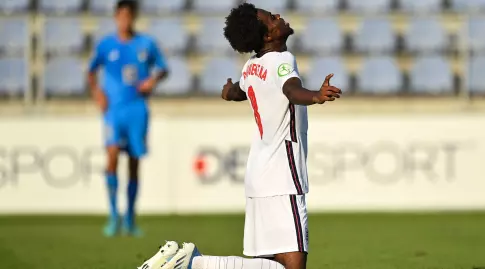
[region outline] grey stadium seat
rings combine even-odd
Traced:
[[[349,89],[349,76],[344,64],[341,58],[337,57],[329,57],[327,58],[318,58],[311,62],[310,65],[309,72],[305,75],[304,84],[308,89],[315,90],[319,90],[326,76],[327,75],[332,73],[335,75],[331,80],[331,84],[339,88],[344,92]]]
[[[380,94],[397,94],[402,87],[402,76],[394,59],[395,58],[383,56],[381,57],[371,57],[365,59],[361,70],[358,74],[358,90],[363,93]]]
[[[202,28],[199,33],[197,37],[197,50],[200,52],[214,54],[224,54],[233,51],[223,34],[223,29],[225,26],[225,22],[224,18],[206,18],[202,20]]]
[[[183,10],[185,6],[185,0],[162,0],[164,1],[156,0],[143,0],[141,3],[141,10],[145,13],[149,13],[153,14],[156,13],[160,13],[179,12]]]
[[[25,58],[0,58],[0,93],[8,95],[19,95],[23,93],[28,90],[28,85],[29,77],[27,61]]]
[[[81,95],[85,93],[85,75],[83,71],[83,66],[80,60],[76,58],[55,58],[46,64],[43,77],[43,84],[46,94],[52,96],[64,96]]]
[[[390,11],[391,5],[391,0],[348,0],[348,6],[350,10],[354,12],[365,13],[386,13]]]
[[[19,13],[24,13],[28,11],[30,7],[30,0],[1,0],[0,3],[0,13],[8,14]]]
[[[441,9],[441,5],[442,1],[440,0],[400,0],[399,2],[401,10],[408,12],[417,13],[430,13],[439,12]]]
[[[485,52],[485,37],[484,33],[485,25],[485,18],[479,17],[475,17],[477,18],[470,18],[465,26],[466,28],[468,25],[467,33],[468,31],[468,44],[472,51],[477,52]]]
[[[365,19],[362,23],[359,29],[355,38],[355,43],[358,51],[363,52],[367,52],[384,53],[391,52],[395,48],[396,44],[396,40],[389,20],[385,19],[375,18],[377,19]]]
[[[485,9],[485,0],[452,0],[451,5],[452,7],[455,11],[462,12],[466,11],[471,12],[483,10]]]
[[[415,93],[438,94],[449,93],[453,93],[453,75],[447,60],[440,56],[430,56],[426,57],[421,57],[417,59],[411,71],[410,77],[411,81],[411,91]]]
[[[210,94],[220,94],[222,87],[227,81],[228,78],[232,78],[234,82],[240,80],[242,67],[239,66],[237,60],[232,58],[212,58],[206,64],[200,78],[200,90],[205,93]]]
[[[334,19],[328,18],[321,18],[319,19],[310,19],[301,37],[301,44],[304,51],[311,52],[317,54],[327,54],[337,52],[341,50],[344,44],[344,38],[338,23]]]
[[[76,18],[47,18],[45,22],[43,36],[43,42],[46,53],[51,54],[62,54],[79,53],[83,51],[84,45],[84,37],[80,20]]]
[[[288,1],[286,0],[248,0],[246,1],[253,4],[258,8],[264,9],[274,14],[279,14],[284,13],[287,9]]]
[[[29,42],[30,33],[29,32],[29,24],[27,19],[6,18],[0,20],[0,53],[6,55],[24,55],[28,46]]]
[[[92,13],[99,14],[113,14],[115,6],[118,0],[90,0],[89,3],[89,9]]]
[[[82,9],[83,1],[81,0],[40,0],[39,3],[39,8],[41,12],[46,13],[53,13],[57,14],[74,13],[78,12]]]
[[[438,20],[431,18],[416,18],[411,21],[411,25],[406,35],[405,42],[408,50],[414,52],[432,52],[441,51],[445,50],[448,44],[448,40],[447,35],[442,25]]]
[[[470,64],[469,63],[468,77],[468,86],[471,92],[476,93],[481,93],[481,94],[485,93],[485,78],[484,74],[485,66],[485,56],[478,56],[480,57],[472,58]]]
[[[193,9],[198,13],[208,14],[213,13],[221,13],[226,14],[240,1],[234,0],[213,0],[209,1],[205,0],[194,0],[193,5]]]
[[[334,12],[338,10],[339,6],[339,0],[299,0],[295,3],[296,5],[296,10],[302,13],[318,14]]]
[[[167,79],[160,83],[157,87],[155,91],[157,94],[170,95],[181,95],[188,94],[192,89],[192,81],[193,83],[192,75],[189,70],[188,64],[186,59],[178,57],[173,57],[168,60],[167,65],[170,73]]]
[[[93,35],[93,40],[94,44],[92,45],[96,45],[99,42],[101,38],[108,34],[115,33],[116,29],[116,26],[112,18],[104,18],[98,20],[96,29]]]
[[[147,33],[156,38],[159,45],[165,51],[170,54],[176,53],[180,53],[184,52],[187,47],[189,40],[189,34],[184,28],[181,18],[171,18],[169,19],[154,19],[150,21],[147,29]]]

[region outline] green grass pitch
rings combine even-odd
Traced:
[[[190,241],[195,242],[203,253],[217,255],[241,255],[244,218],[240,215],[222,215],[218,216],[149,216],[140,218],[140,223],[146,234],[142,239],[123,237],[108,239],[101,236],[101,228],[105,218],[84,216],[38,216],[0,217],[0,268],[5,269],[134,269],[141,264],[144,258],[150,257],[165,240]],[[435,214],[314,214],[310,216],[310,244],[309,269],[462,269],[485,268],[485,213],[439,213]]]

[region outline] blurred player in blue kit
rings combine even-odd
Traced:
[[[153,38],[134,31],[134,25],[137,14],[137,5],[135,1],[127,0],[120,0],[115,7],[115,20],[117,27],[117,32],[106,36],[96,46],[94,55],[89,66],[88,80],[94,100],[103,113],[105,144],[107,152],[106,182],[108,190],[110,213],[104,232],[105,236],[115,236],[122,229],[127,235],[140,236],[141,232],[135,222],[135,204],[137,196],[139,177],[138,173],[140,159],[148,152],[146,143],[149,120],[149,113],[147,98],[155,87],[167,74],[167,67],[163,56]],[[120,151],[126,151],[129,157],[129,181],[127,191],[128,201],[126,213],[121,220],[118,210],[117,201],[118,178],[117,174],[118,158]],[[98,84],[96,73],[101,66],[105,70],[101,85]]]

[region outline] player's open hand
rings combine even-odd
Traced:
[[[338,98],[340,98],[340,94],[342,93],[341,89],[338,88],[330,85],[330,80],[333,76],[335,74],[330,74],[328,75],[327,75],[324,82],[321,87],[319,91],[319,95],[314,98],[314,102],[319,104],[323,104],[325,102],[329,101],[333,101]]]
[[[225,101],[230,101],[230,100],[228,95],[230,91],[233,87],[234,85],[231,78],[229,78],[228,77],[227,82],[223,87],[223,89],[221,95],[222,99],[227,100]]]

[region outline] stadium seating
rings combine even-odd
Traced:
[[[189,40],[189,35],[183,26],[182,20],[178,18],[171,18],[167,19],[155,19],[151,20],[148,26],[147,31],[148,34],[157,39],[157,42],[164,51],[169,54],[179,54],[185,52],[187,48]]]
[[[53,13],[58,14],[72,13],[77,12],[81,10],[83,4],[83,0],[40,0],[38,3],[40,11],[44,13],[51,14]]]
[[[358,89],[361,93],[374,94],[396,94],[401,90],[402,84],[402,75],[395,61],[392,57],[382,56],[365,58],[362,69],[358,74],[357,81],[358,85]]]
[[[204,18],[201,23],[202,24],[202,28],[197,37],[197,50],[202,53],[215,54],[226,54],[232,51],[232,49],[229,45],[223,34],[223,29],[225,25],[225,20],[222,18]]]
[[[167,63],[170,71],[170,74],[166,80],[159,84],[155,90],[156,94],[163,95],[185,95],[189,93],[192,89],[193,83],[193,78],[191,74],[187,63],[185,59],[176,57],[177,58],[170,58]]]
[[[114,10],[114,8],[118,0],[90,0],[89,3],[89,9],[92,13],[97,14],[105,14],[105,15],[109,14],[113,14]]]
[[[431,18],[412,18],[410,29],[407,31],[405,40],[407,49],[412,52],[419,52],[426,53],[444,51],[447,47],[448,38],[444,30],[442,24],[438,20]]]
[[[485,10],[485,0],[451,0],[451,3],[452,7],[455,11],[462,12],[474,12],[481,11]]]
[[[297,11],[304,14],[325,14],[329,13],[334,12],[339,9],[339,0],[299,0],[295,2],[295,3]]]
[[[232,58],[217,57],[209,60],[205,66],[200,77],[200,89],[203,93],[215,95],[220,94],[222,87],[226,82],[228,78],[233,78],[231,79],[235,82],[240,79],[241,75],[242,66],[239,66],[237,61]]]
[[[257,7],[271,12],[274,14],[280,14],[284,13],[287,9],[288,5],[288,1],[286,0],[250,0],[246,1],[249,2],[253,4]]]
[[[20,95],[28,89],[29,83],[28,69],[27,60],[24,58],[0,58],[0,95]]]
[[[410,73],[411,85],[410,89],[413,93],[434,94],[453,93],[453,76],[449,64],[446,59],[440,56],[428,56],[426,57],[421,57],[417,59]]]
[[[358,30],[357,34],[355,38],[355,43],[357,51],[361,52],[374,53],[388,53],[395,49],[396,45],[396,40],[390,22],[386,19],[376,18],[374,19],[365,19]]]
[[[331,81],[331,84],[342,89],[343,92],[349,90],[349,76],[347,71],[341,58],[337,57],[329,57],[327,58],[318,58],[311,62],[309,66],[309,72],[305,74],[303,82],[306,87],[312,90],[319,90],[324,80],[326,75],[333,73],[334,75]]]
[[[75,18],[47,18],[44,26],[43,39],[42,37],[45,53],[52,55],[60,55],[74,53],[79,53],[83,51],[85,39],[81,28],[81,24],[79,20]]]
[[[485,78],[484,74],[485,66],[485,56],[482,56],[471,59],[469,66],[468,73],[468,75],[469,82],[468,86],[471,92],[484,94],[485,92]]]
[[[7,14],[20,13],[24,13],[28,11],[30,7],[30,0],[3,0],[1,1],[0,2],[0,13]]]
[[[94,46],[99,42],[101,38],[110,33],[114,33],[116,29],[116,25],[115,24],[111,18],[102,18],[97,21],[97,23],[96,28],[94,32],[92,40],[93,44],[92,45]]]
[[[340,51],[343,46],[344,42],[344,38],[338,24],[334,19],[328,18],[321,18],[317,19],[310,19],[301,37],[301,45],[303,51],[321,55],[333,53]]]
[[[156,0],[144,0],[142,1],[141,2],[141,9],[144,14],[161,14],[173,12],[179,12],[183,10],[185,6],[185,0],[162,0],[164,1]]]
[[[43,87],[47,96],[62,96],[83,95],[85,92],[85,78],[81,61],[75,58],[55,58],[48,62],[45,67],[43,78]]]
[[[391,0],[348,0],[348,7],[351,11],[355,12],[364,13],[383,13],[388,12],[391,8]]]
[[[440,94],[454,93],[457,82],[469,86],[472,91],[485,93],[478,67],[483,67],[485,52],[485,0],[246,0],[257,6],[282,15],[291,22],[297,33],[287,41],[289,49],[298,57],[301,70],[309,70],[304,77],[305,84],[314,87],[321,83],[326,71],[335,73],[334,82],[345,88],[358,87],[350,90],[357,92],[386,94],[404,92]],[[116,0],[0,0],[0,56],[9,60],[27,57],[32,72],[27,72],[25,66],[22,72],[31,76],[27,81],[41,82],[48,64],[53,68],[56,58],[77,57],[75,67],[79,69],[101,37],[116,30],[112,14]],[[178,82],[182,76],[201,79],[194,84],[190,78],[179,85],[170,79],[159,86],[158,93],[163,95],[196,93],[200,90],[192,87],[202,85],[203,78],[199,66],[212,57],[208,63],[227,57],[236,65],[239,74],[241,66],[231,58],[236,55],[223,35],[224,19],[230,9],[242,0],[137,0],[140,4],[142,14],[136,29],[154,36],[164,53]],[[471,46],[469,73],[461,64],[453,65],[457,78],[452,74],[447,58],[461,63],[465,54],[461,50],[463,44]],[[378,78],[371,82],[359,80],[365,75],[379,74]],[[42,83],[33,83],[30,90],[37,92]],[[225,79],[215,82],[219,91]],[[424,77],[416,72],[433,72]],[[377,70],[383,70],[390,76],[382,76]],[[207,86],[202,92],[211,92]],[[291,12],[290,17],[284,16],[286,12]],[[189,70],[189,62],[195,66]],[[400,77],[406,71],[406,78]]]
[[[439,12],[441,9],[442,0],[400,0],[399,3],[401,10],[408,12],[416,13],[420,14],[425,13],[432,13]]]
[[[465,27],[469,27],[466,29],[462,29],[467,32],[468,32],[468,39],[469,45],[472,51],[479,53],[480,52],[485,52],[485,34],[484,36],[483,31],[485,28],[485,18],[480,17],[476,17],[474,18],[469,18],[467,25],[463,26]]]
[[[28,23],[27,19],[0,19],[0,54],[9,55],[15,55],[20,56],[26,54],[26,50],[29,43],[28,41],[29,37],[29,30]]]
[[[220,13],[224,14],[229,12],[231,8],[235,6],[238,2],[237,0],[214,0],[210,1],[204,0],[194,0],[193,3],[193,7],[196,12],[204,14],[219,13]]]

